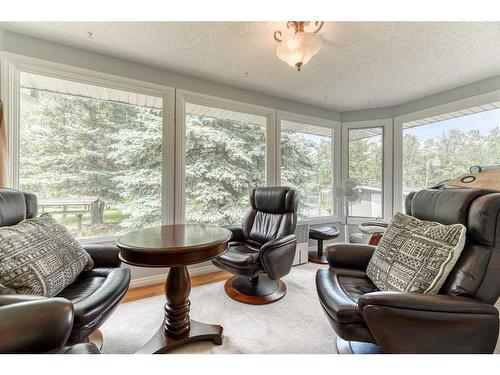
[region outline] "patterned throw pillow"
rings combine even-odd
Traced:
[[[466,228],[463,224],[444,225],[435,222],[423,221],[407,215],[397,213],[388,227],[376,249],[368,265],[366,274],[380,290],[414,292],[430,294],[437,294],[457,261],[465,245]]]
[[[59,224],[48,214],[42,214],[40,217],[26,220],[16,225],[0,228],[0,294],[12,293],[42,295],[48,297],[55,296],[67,286],[72,283],[83,270],[89,270],[94,265],[90,256],[66,228]]]

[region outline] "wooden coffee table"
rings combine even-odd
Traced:
[[[228,242],[231,237],[231,231],[216,225],[192,224],[184,225],[168,225],[140,230],[131,232],[119,238],[116,245],[120,248],[120,257],[123,262],[137,267],[171,267],[165,285],[166,302],[164,322],[157,332],[137,353],[164,353],[189,342],[203,340],[210,340],[218,345],[222,344],[222,334],[223,328],[219,325],[210,325],[191,320],[189,316],[190,306],[189,296],[191,288],[191,282],[186,265],[199,263],[212,259],[225,252],[228,248]]]

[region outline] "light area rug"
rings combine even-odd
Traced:
[[[193,343],[177,349],[170,353],[189,353],[193,354],[214,353],[230,354],[235,353],[270,354],[311,354],[336,353],[336,335],[327,320],[320,306],[315,287],[315,275],[318,268],[326,267],[310,263],[291,268],[291,273],[282,279],[287,284],[287,294],[279,301],[266,305],[249,305],[233,301],[224,293],[224,281],[192,288],[191,295],[191,318],[205,323],[218,324],[224,326],[224,335],[223,344],[219,346],[213,345],[210,341]],[[165,297],[163,295],[121,304],[105,324],[101,327],[104,337],[103,354],[129,354],[135,352],[152,337],[162,322]],[[494,353],[500,353],[499,342]],[[500,299],[495,306],[500,309]]]
[[[315,282],[316,270],[324,266],[308,264],[293,267],[290,273],[283,280],[287,287],[287,294],[279,301],[266,305],[250,305],[237,302],[229,298],[224,291],[224,281],[192,288],[190,296],[191,304],[191,318],[206,323],[223,325],[224,330],[223,345],[215,346],[209,341],[188,344],[171,352],[196,354],[209,353],[251,353],[255,354],[280,353],[300,354],[307,353],[336,353],[336,336],[322,310],[316,293]],[[103,353],[134,353],[154,334],[162,322],[165,297],[162,295],[121,304],[108,320],[101,328],[104,336]]]

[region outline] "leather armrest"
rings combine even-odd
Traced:
[[[94,268],[104,267],[115,268],[120,267],[121,263],[119,256],[119,249],[116,245],[112,244],[85,244],[81,246],[89,253],[89,254],[94,262]]]
[[[486,314],[498,316],[498,311],[494,306],[471,298],[445,295],[436,295],[417,293],[391,292],[389,291],[380,291],[365,294],[359,298],[358,303],[359,308],[362,309],[368,305],[384,306],[405,309],[437,312],[458,313],[481,314]]]
[[[445,295],[429,295],[414,293],[388,292],[374,292],[363,295],[357,302],[366,324],[375,340],[385,353],[451,353],[460,354],[493,353],[497,341],[499,328],[498,311],[491,305],[470,298]]]
[[[64,346],[71,332],[73,321],[73,306],[70,301],[62,298],[43,298],[26,302],[14,303],[0,307],[0,353],[41,353],[55,350]]]
[[[76,327],[80,327],[85,322],[92,321],[100,316],[103,312],[110,308],[114,308],[119,303],[120,303],[128,288],[130,281],[130,269],[126,268],[117,268],[110,272],[101,286],[96,291],[85,298],[74,303],[75,318],[74,325]]]
[[[334,244],[326,248],[329,266],[332,268],[355,269],[365,271],[376,247],[368,244],[356,244],[347,243],[343,244]]]
[[[231,231],[232,235],[230,241],[239,242],[244,242],[245,240],[243,233],[242,226],[243,225],[227,225],[223,227]]]
[[[262,246],[259,253],[260,260],[263,267],[266,272],[271,279],[276,280],[288,274],[292,266],[295,255],[296,243],[296,238],[295,234],[292,234],[275,239],[269,241]]]

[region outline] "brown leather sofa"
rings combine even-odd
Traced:
[[[74,312],[73,326],[66,344],[70,345],[87,341],[89,335],[98,329],[106,320],[124,297],[128,289],[130,280],[130,269],[120,268],[121,263],[118,257],[119,249],[113,245],[84,245],[85,250],[90,254],[94,262],[94,267],[90,271],[84,272],[70,285],[65,288],[57,297],[65,298],[72,303]],[[24,192],[12,189],[0,188],[0,227],[14,225],[26,219],[33,218],[37,216],[37,200],[34,194]],[[34,312],[31,319],[38,319]],[[26,335],[31,334],[26,331]]]
[[[0,296],[0,353],[15,354],[20,353],[83,354],[100,354],[99,349],[92,343],[81,343],[69,346],[66,343],[72,331],[74,314],[72,303],[66,299],[58,298],[47,298],[35,296],[11,295]]]
[[[251,304],[264,304],[276,301],[284,296],[286,292],[286,285],[279,279],[290,272],[295,255],[296,245],[295,229],[297,220],[297,213],[298,197],[296,191],[287,187],[261,187],[252,190],[250,194],[251,209],[244,219],[242,225],[233,225],[225,227],[232,231],[229,250],[214,260],[213,264],[236,275],[227,281],[225,287],[226,293],[235,300]]]
[[[432,295],[412,293],[379,291],[364,274],[375,247],[362,244],[337,244],[327,248],[329,268],[318,270],[316,277],[317,291],[321,305],[329,321],[339,337],[337,344],[339,352],[431,353],[493,353],[497,341],[499,328],[498,311],[494,306],[500,294],[500,193],[477,189],[448,189],[444,190],[426,189],[409,195],[406,201],[406,213],[420,219],[448,224],[461,223],[467,227],[466,245],[458,261],[438,294]]]

